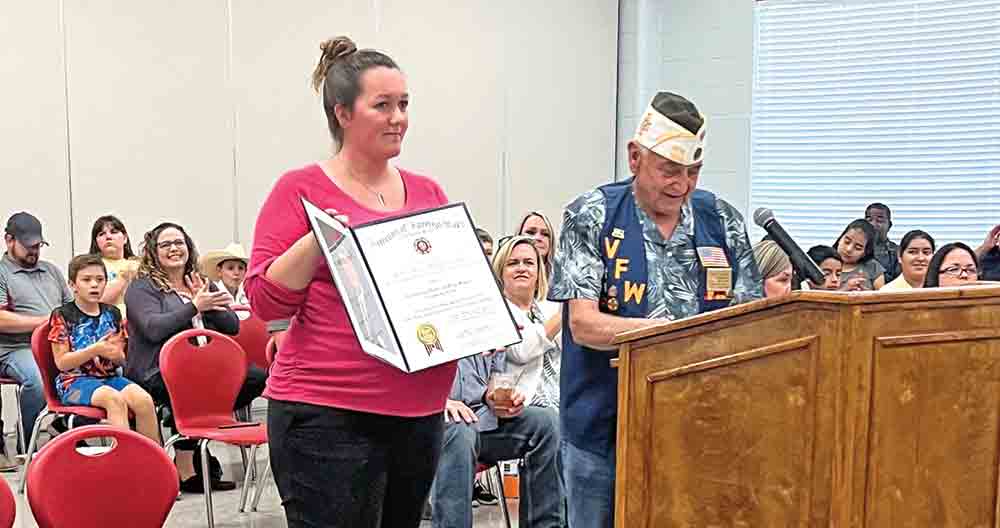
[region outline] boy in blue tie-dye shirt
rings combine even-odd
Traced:
[[[128,428],[130,411],[134,416],[137,431],[160,444],[154,404],[149,394],[138,385],[118,374],[118,367],[124,364],[127,335],[120,312],[115,306],[99,303],[107,282],[107,270],[100,256],[88,254],[74,257],[69,264],[69,284],[75,295],[75,300],[54,309],[50,319],[51,330],[48,337],[52,345],[54,360],[60,372],[55,381],[57,392],[63,404],[92,406],[104,409],[111,424]]]

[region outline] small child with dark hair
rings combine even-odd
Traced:
[[[824,276],[824,284],[817,284],[808,280],[808,284],[811,289],[822,290],[837,290],[841,288],[840,277],[843,266],[842,256],[832,247],[823,245],[812,246],[806,253],[813,260],[822,272]]]
[[[876,230],[867,220],[858,219],[850,222],[833,246],[841,258],[843,269],[840,275],[841,288],[850,291],[879,290],[885,283],[885,270],[875,257],[874,249],[876,242]]]
[[[159,433],[153,400],[145,390],[117,373],[117,367],[124,365],[127,336],[120,311],[114,306],[100,303],[107,281],[107,270],[100,255],[86,254],[74,257],[69,264],[68,282],[75,295],[75,300],[55,309],[50,318],[50,330],[48,338],[52,345],[54,361],[60,372],[55,382],[57,392],[63,404],[91,406],[105,409],[108,423],[128,429],[130,410],[135,417],[136,431],[160,444]]]

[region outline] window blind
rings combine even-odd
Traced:
[[[755,4],[755,75],[752,100],[750,211],[767,206],[804,249],[814,244],[831,244],[851,219],[862,218],[866,204],[880,201],[891,207],[894,224],[889,238],[898,241],[910,228],[927,230],[940,244],[957,241],[980,245],[989,229],[1000,222],[1000,0],[865,0],[815,1],[767,0]]]

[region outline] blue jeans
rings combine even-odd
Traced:
[[[563,495],[558,468],[559,425],[557,412],[553,408],[526,407],[520,416],[509,419],[500,419],[498,428],[491,431],[481,432],[464,423],[449,423],[445,425],[443,448],[432,490],[433,498],[433,527],[438,528],[470,528],[472,524],[472,492],[474,473],[477,461],[490,464],[503,460],[524,459],[520,475],[520,493],[519,526],[526,528],[558,528],[564,525],[561,504]]]
[[[615,453],[613,449],[609,456],[603,457],[574,446],[567,441],[562,441],[562,454],[568,505],[569,526],[573,528],[611,528],[614,524],[615,466]]]
[[[25,441],[29,440],[36,419],[45,404],[41,377],[30,347],[26,347],[11,351],[0,357],[0,374],[17,380],[21,386],[21,405],[22,429]],[[23,452],[25,446],[18,446],[18,451]]]

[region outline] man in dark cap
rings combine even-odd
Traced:
[[[705,153],[705,120],[694,104],[679,95],[662,91],[652,99],[628,148],[628,159],[633,178],[584,193],[566,208],[549,298],[567,303],[563,315],[563,345],[560,412],[569,526],[575,528],[613,526],[617,397],[617,373],[608,363],[618,352],[611,342],[618,333],[697,314],[763,297],[762,282],[741,214],[727,202],[696,188]]]
[[[39,220],[29,213],[19,212],[9,218],[5,230],[6,252],[0,260],[0,375],[18,380],[21,386],[21,405],[22,431],[26,441],[44,402],[40,376],[31,351],[31,334],[37,327],[47,322],[53,309],[73,300],[73,296],[63,275],[54,264],[40,260],[41,246],[46,245]],[[3,452],[4,460],[0,460],[0,464],[10,461]]]

